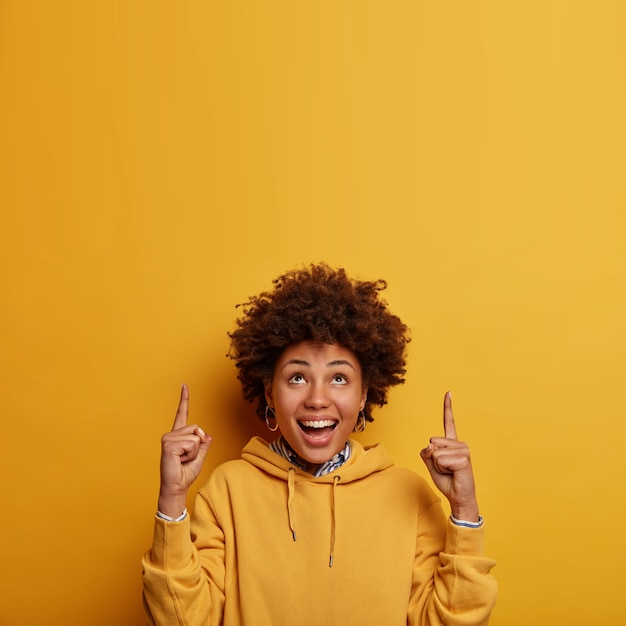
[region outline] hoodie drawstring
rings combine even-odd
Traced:
[[[340,480],[340,476],[334,476],[333,479],[331,497],[331,522],[330,545],[329,563],[329,567],[333,567],[334,557],[335,535],[336,518],[335,514],[336,492],[336,486]]]
[[[296,517],[294,501],[295,495],[295,468],[289,468],[288,473],[288,497],[287,502],[289,525],[292,535],[293,540],[297,542],[296,525]],[[333,567],[334,559],[335,535],[336,527],[336,486],[340,480],[340,476],[334,476],[331,489],[331,521],[330,538],[329,561],[329,567]]]
[[[295,491],[295,468],[291,467],[288,473],[288,500],[287,502],[288,508],[289,526],[292,533],[293,540],[297,541],[296,532],[296,521],[294,501]]]

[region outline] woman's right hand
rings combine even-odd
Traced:
[[[158,509],[161,513],[176,518],[182,514],[186,505],[186,497],[190,486],[200,473],[206,454],[213,440],[197,425],[187,425],[189,401],[189,393],[187,385],[183,385],[177,411],[172,430],[162,436],[162,444],[160,468],[161,482]]]

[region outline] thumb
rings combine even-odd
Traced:
[[[200,444],[198,450],[198,457],[203,461],[212,443],[212,437],[208,435],[199,427],[197,427],[194,432],[200,439]]]
[[[420,451],[420,455],[422,459],[428,470],[432,473],[434,469],[434,463],[432,457],[432,452],[433,450],[431,445],[430,445]]]

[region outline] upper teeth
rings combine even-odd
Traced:
[[[336,423],[332,420],[323,420],[315,421],[311,420],[309,421],[302,421],[300,422],[303,426],[311,428],[321,428],[333,426]]]

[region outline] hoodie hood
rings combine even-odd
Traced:
[[[381,444],[376,444],[369,446],[364,446],[359,442],[353,439],[349,440],[351,447],[351,456],[341,467],[321,477],[314,477],[308,472],[294,466],[290,462],[274,452],[269,447],[269,443],[260,437],[253,437],[242,450],[242,458],[254,466],[273,476],[287,481],[289,471],[295,472],[294,480],[296,484],[304,482],[327,483],[332,484],[338,475],[342,484],[344,484],[367,477],[373,473],[387,469],[395,464],[386,452]]]
[[[381,445],[365,446],[350,438],[351,456],[342,466],[327,474],[317,477],[293,465],[287,460],[269,448],[269,443],[259,437],[253,437],[242,451],[242,459],[270,475],[286,482],[286,521],[293,540],[297,542],[296,502],[298,486],[304,483],[319,484],[320,488],[327,486],[331,490],[330,505],[331,521],[329,559],[329,566],[332,567],[334,560],[335,530],[336,523],[335,510],[338,489],[345,485],[365,478],[377,472],[382,471],[393,466],[393,462]]]

